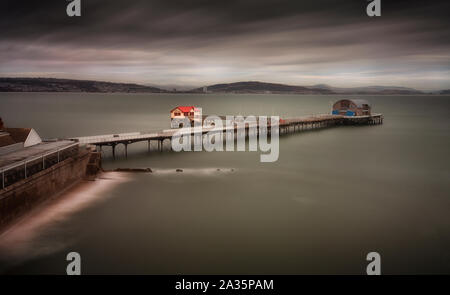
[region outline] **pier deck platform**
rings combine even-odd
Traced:
[[[297,117],[297,118],[280,119],[279,126],[279,130],[280,134],[285,134],[291,132],[295,132],[341,125],[374,125],[383,123],[383,114],[375,114],[364,116],[348,116],[324,114],[318,115]],[[162,150],[164,141],[170,140],[175,133],[181,129],[167,129],[154,132],[135,132],[112,134],[92,136],[82,137],[73,137],[68,139],[83,144],[95,145],[101,149],[104,146],[111,146],[113,155],[115,158],[115,146],[122,143],[125,147],[125,156],[127,156],[127,147],[130,143],[148,141],[148,149],[150,152],[151,141],[158,141],[158,150]],[[192,136],[213,132],[225,132],[229,130],[230,126],[224,126],[219,129],[215,127],[204,128],[185,128],[190,132]],[[230,127],[236,131],[238,127]],[[248,129],[249,125],[246,125],[244,128]],[[218,116],[223,119],[226,116]],[[259,128],[258,124],[256,127]]]

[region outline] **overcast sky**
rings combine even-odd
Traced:
[[[132,82],[156,85],[179,85],[200,86],[216,83],[255,80],[300,85],[327,84],[344,87],[375,85],[396,85],[428,90],[450,88],[450,42],[449,1],[405,1],[381,0],[383,16],[369,18],[366,13],[367,0],[311,0],[277,1],[251,0],[240,1],[226,0],[178,1],[130,0],[124,1],[102,0],[81,0],[82,12],[81,17],[68,17],[66,13],[67,0],[2,0],[0,12],[0,77],[53,77]]]

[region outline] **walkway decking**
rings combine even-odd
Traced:
[[[297,117],[299,118],[280,119],[279,128],[280,134],[323,128],[340,125],[369,125],[382,124],[383,120],[382,114],[376,114],[369,116],[354,116],[350,117],[338,115],[320,114],[320,115]],[[129,144],[137,142],[147,141],[149,152],[151,147],[151,141],[157,141],[159,151],[163,151],[163,144],[166,139],[171,140],[172,136],[181,129],[168,129],[155,132],[137,132],[113,134],[82,137],[74,137],[69,139],[79,142],[79,144],[88,144],[97,146],[101,150],[103,146],[111,146],[113,157],[115,157],[115,146],[122,143],[125,147],[125,156],[127,156],[127,148]],[[220,128],[215,127],[205,128],[185,128],[187,133],[193,136],[202,135],[211,132],[226,132],[233,128],[235,133],[240,128],[229,126],[224,126]],[[247,125],[241,128],[247,129],[252,126]],[[258,124],[256,127],[259,128]]]

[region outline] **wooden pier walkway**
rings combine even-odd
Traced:
[[[324,114],[319,115],[298,117],[299,118],[280,119],[279,126],[279,135],[309,130],[318,129],[342,125],[375,125],[384,123],[382,114],[376,114],[365,116],[348,116]],[[115,159],[115,147],[119,144],[123,144],[125,148],[125,156],[127,156],[128,145],[132,143],[148,141],[148,151],[151,152],[151,142],[157,141],[157,151],[163,151],[165,140],[171,141],[172,137],[179,129],[167,129],[155,132],[137,132],[113,134],[69,138],[69,140],[77,141],[82,145],[94,145],[101,150],[103,146],[110,146],[112,149],[112,154]],[[235,133],[240,128],[223,126],[222,128],[213,127],[205,128],[185,128],[191,136],[196,136],[203,135],[210,132],[226,132],[233,128]],[[244,128],[248,131],[249,127],[254,127],[247,124]],[[257,129],[259,129],[258,123],[256,124]]]

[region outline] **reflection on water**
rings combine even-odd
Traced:
[[[259,152],[224,152],[148,153],[146,143],[129,145],[127,160],[122,155],[121,145],[117,148],[118,160],[112,161],[108,148],[104,149],[104,168],[152,168],[154,173],[121,173],[128,181],[106,175],[97,183],[106,187],[94,192],[84,191],[74,194],[73,200],[99,199],[103,202],[89,202],[82,209],[41,221],[31,218],[23,225],[23,233],[4,235],[0,242],[4,271],[11,273],[65,273],[65,255],[70,251],[78,251],[82,257],[82,271],[86,273],[365,273],[367,252],[375,251],[381,253],[383,273],[450,273],[450,242],[449,193],[450,97],[402,96],[366,96],[376,112],[384,112],[385,122],[382,126],[341,127],[280,137],[280,159],[274,163],[259,163]],[[338,96],[258,95],[212,95],[36,94],[0,94],[0,110],[9,109],[2,117],[10,126],[33,126],[45,137],[79,136],[166,128],[169,123],[168,111],[176,105],[199,105],[207,114],[264,114],[285,117],[328,112],[332,102],[343,97]],[[45,214],[52,215],[52,208]]]
[[[66,240],[57,235],[54,239],[48,239],[50,232],[54,232],[56,228],[62,224],[69,223],[75,213],[102,200],[107,196],[107,192],[128,179],[126,175],[119,173],[109,172],[105,178],[102,174],[95,182],[85,181],[76,185],[64,192],[60,199],[51,200],[35,210],[29,215],[0,235],[0,260],[7,264],[16,264],[28,259],[40,256],[44,256],[55,252],[70,246],[77,237],[68,235]],[[47,238],[42,239],[42,235],[47,235]]]

